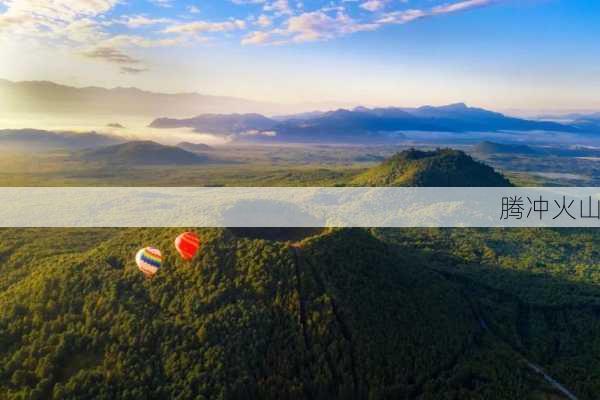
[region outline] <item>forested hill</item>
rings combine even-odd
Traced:
[[[440,149],[433,151],[424,151],[413,149],[398,153],[375,167],[354,178],[352,184],[362,186],[414,186],[437,187],[483,187],[512,186],[510,182],[503,176],[490,167],[473,159],[462,151],[449,149]]]
[[[476,303],[464,293],[462,285],[437,272],[435,263],[416,250],[407,251],[377,239],[365,230],[342,230],[323,234],[291,247],[288,243],[236,238],[227,230],[199,230],[205,244],[199,257],[189,263],[180,260],[171,246],[176,229],[22,230],[0,230],[2,278],[0,282],[0,392],[3,398],[52,399],[153,399],[176,398],[219,399],[252,398],[292,399],[363,398],[406,398],[515,399],[552,392],[535,373],[529,371],[518,355],[484,328]],[[137,248],[151,244],[163,248],[165,265],[152,279],[145,279],[132,261]],[[483,294],[477,301],[491,301]]]

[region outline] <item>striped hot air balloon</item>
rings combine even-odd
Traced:
[[[162,256],[161,251],[157,249],[152,247],[147,247],[138,251],[135,258],[138,267],[140,271],[144,273],[148,277],[153,276],[160,268],[162,264]]]
[[[201,246],[200,239],[196,233],[190,232],[184,232],[178,236],[175,240],[175,246],[178,252],[183,259],[187,261],[191,260],[196,254]]]

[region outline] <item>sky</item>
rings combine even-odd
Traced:
[[[600,1],[592,0],[182,0],[0,0],[0,78],[12,80],[49,80],[74,86],[132,86],[159,92],[196,92],[286,103],[337,102],[371,105],[411,106],[460,102],[496,109],[563,110],[600,110]]]

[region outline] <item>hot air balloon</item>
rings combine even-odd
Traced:
[[[161,251],[157,249],[152,247],[147,247],[138,251],[135,258],[137,264],[140,271],[144,273],[148,277],[153,276],[160,268],[162,264],[162,256]]]
[[[184,232],[178,236],[175,240],[175,246],[178,252],[184,260],[189,261],[195,256],[199,249],[201,245],[198,235],[192,232]]]

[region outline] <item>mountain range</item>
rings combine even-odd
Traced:
[[[267,114],[301,112],[316,109],[329,109],[333,107],[340,107],[340,103],[315,103],[281,104],[270,102],[257,101],[234,97],[209,95],[192,92],[184,93],[160,93],[147,91],[132,87],[103,88],[99,87],[73,87],[46,81],[32,81],[14,82],[0,79],[0,104],[4,113],[11,112],[82,115],[135,115],[153,117],[160,115],[175,117],[182,117],[204,113],[227,113],[236,112],[245,113],[258,112]]]
[[[401,131],[460,132],[520,131],[543,131],[582,132],[580,128],[555,122],[529,120],[511,117],[495,112],[468,106],[463,103],[458,103],[440,107],[426,106],[415,108],[374,108],[358,107],[350,110],[344,109],[326,112],[319,112],[281,117],[269,118],[259,114],[206,114],[187,119],[157,118],[149,125],[154,128],[192,128],[195,132],[221,135],[233,135],[237,140],[254,142],[333,143],[382,143],[400,141],[404,137]]]

